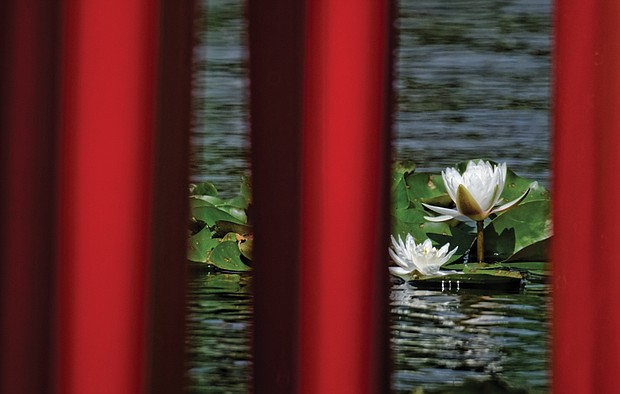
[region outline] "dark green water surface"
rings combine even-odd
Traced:
[[[394,149],[396,158],[414,160],[422,170],[437,171],[463,160],[480,157],[506,162],[518,174],[549,185],[550,179],[549,125],[551,0],[401,0],[399,4],[399,47],[397,51],[397,103]],[[520,293],[446,293],[416,289],[406,284],[393,283],[391,294],[391,326],[394,364],[393,386],[396,393],[462,392],[455,389],[470,381],[487,382],[535,393],[548,392],[548,284],[529,284]],[[208,11],[203,19],[210,29],[200,34],[201,44],[196,48],[195,118],[193,134],[193,181],[213,181],[224,195],[232,195],[237,192],[241,175],[250,170],[246,158],[249,147],[247,111],[246,51],[242,0],[209,0]],[[189,285],[188,304],[188,393],[248,393],[251,371],[250,337],[252,320],[250,276],[212,273],[200,270],[192,273]]]

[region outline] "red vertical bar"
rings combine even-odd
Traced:
[[[620,217],[615,205],[614,198],[620,190],[620,158],[617,153],[620,146],[620,47],[616,38],[620,32],[620,4],[612,0],[602,0],[597,2],[556,1],[555,101],[554,162],[554,220],[555,232],[553,248],[553,388],[556,393],[575,392],[583,393],[614,392],[617,386],[616,372],[620,367],[620,341],[617,334],[620,329],[620,312],[614,290],[620,277],[620,270],[614,256],[620,235],[617,224]]]
[[[591,393],[593,353],[593,306],[591,269],[593,261],[593,222],[596,181],[595,167],[596,153],[595,141],[594,66],[595,2],[571,1],[556,1],[554,71],[554,166],[553,189],[554,193],[553,216],[555,232],[552,255],[553,281],[553,388],[556,393]],[[577,208],[580,214],[573,214]]]
[[[594,59],[595,82],[594,107],[596,112],[594,137],[597,144],[597,154],[593,163],[597,182],[594,186],[594,196],[595,210],[590,218],[593,228],[592,247],[595,251],[589,260],[589,266],[593,273],[592,284],[595,296],[589,310],[594,311],[592,318],[595,329],[593,349],[593,376],[592,393],[617,392],[620,363],[620,305],[617,301],[617,287],[620,280],[620,267],[616,256],[620,239],[620,210],[616,209],[617,201],[616,196],[620,195],[620,103],[620,15],[620,2],[613,0],[601,0],[596,3],[597,30]]]
[[[59,284],[60,288],[59,380],[61,393],[138,393],[144,390],[146,296],[148,248],[151,201],[151,177],[154,119],[155,56],[157,9],[153,2],[145,0],[129,0],[92,1],[75,0],[66,2],[64,42],[65,46],[63,120],[61,159]]]
[[[49,393],[52,373],[50,368],[52,335],[53,278],[55,258],[55,151],[57,127],[58,76],[60,12],[58,1],[7,0],[0,3],[0,393]]]
[[[304,130],[303,143],[301,264],[300,393],[382,393],[388,390],[384,340],[387,323],[387,273],[385,261],[388,234],[386,200],[388,156],[386,146],[389,142],[386,126],[389,78],[389,2],[372,0],[354,1],[317,1],[307,2]]]

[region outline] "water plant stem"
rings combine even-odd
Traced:
[[[477,254],[478,262],[480,263],[484,263],[484,237],[483,233],[484,225],[484,220],[480,220],[476,222],[477,224]]]

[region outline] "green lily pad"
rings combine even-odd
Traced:
[[[219,243],[219,240],[212,238],[213,234],[206,226],[199,232],[188,239],[188,251],[187,256],[188,260],[202,263],[206,262],[209,254]]]
[[[406,181],[409,200],[417,204],[415,205],[420,207],[420,203],[433,203],[437,205],[447,206],[451,204],[451,200],[447,192],[443,181],[441,175],[426,173],[411,173],[406,176]]]
[[[190,196],[217,196],[218,192],[215,186],[210,182],[204,182],[196,184],[190,184]]]
[[[247,199],[243,196],[241,195],[237,195],[237,196],[230,199],[226,201],[226,204],[232,207],[234,207],[238,209],[242,209],[244,210],[248,208],[249,203]]]
[[[504,202],[509,202],[521,197],[529,187],[530,190],[526,198],[521,203],[521,204],[532,201],[541,200],[549,201],[551,198],[550,192],[544,187],[537,182],[523,178],[517,175],[508,168],[504,190],[501,196]]]
[[[499,261],[523,259],[536,260],[547,260],[547,243],[540,243],[551,237],[552,233],[550,213],[550,203],[546,200],[537,200],[524,203],[498,216],[487,225],[484,230],[485,252],[485,261]],[[529,250],[524,250],[529,247]]]
[[[212,228],[216,237],[223,237],[230,233],[234,233],[242,235],[247,234],[252,234],[252,227],[245,224],[241,224],[233,222],[218,220]]]
[[[408,208],[410,204],[409,197],[407,190],[407,186],[405,181],[402,177],[399,181],[393,184],[392,191],[391,190],[392,198],[392,209],[404,209]]]
[[[216,205],[212,202],[201,198],[196,198],[200,196],[190,196],[189,200],[190,206],[190,210],[192,210],[199,207],[208,206],[214,206]]]
[[[222,220],[235,223],[244,224],[243,220],[234,216],[227,212],[217,207],[209,206],[202,206],[196,208],[192,210],[192,214],[196,219],[201,220],[207,223],[207,225],[211,227],[215,225],[216,221]]]
[[[237,271],[239,272],[252,270],[251,268],[242,261],[240,257],[241,254],[237,243],[233,241],[225,241],[218,244],[208,256],[207,263],[211,264],[223,270],[230,271]]]
[[[407,160],[403,161],[396,161],[392,167],[392,171],[393,181],[398,181],[407,175],[415,171],[416,165],[413,161]]]

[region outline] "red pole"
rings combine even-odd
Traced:
[[[152,1],[142,0],[81,1],[67,1],[65,10],[63,119],[61,157],[59,287],[59,327],[59,387],[61,393],[138,393],[144,390],[146,294],[148,272],[153,138],[157,7]]]
[[[620,34],[620,8],[614,0],[592,2],[570,1],[556,1],[554,72],[555,76],[554,109],[554,207],[553,214],[555,231],[553,249],[553,388],[556,393],[584,393],[613,392],[616,387],[616,372],[620,366],[620,341],[617,336],[620,326],[620,309],[615,302],[614,289],[620,277],[620,271],[614,257],[620,234],[617,224],[620,218],[613,199],[620,191],[620,164],[617,152],[620,147],[620,120],[618,113],[620,102],[620,48],[615,38]]]
[[[594,107],[596,112],[594,137],[597,144],[597,154],[593,163],[597,182],[594,188],[594,211],[591,217],[593,228],[592,248],[595,252],[590,260],[589,266],[593,273],[592,282],[594,293],[593,303],[589,309],[595,313],[592,318],[595,329],[593,348],[593,377],[592,392],[599,393],[616,391],[618,386],[617,372],[620,368],[620,305],[616,300],[617,294],[616,290],[620,279],[620,267],[616,255],[620,241],[620,211],[614,208],[617,204],[616,196],[620,195],[620,105],[620,28],[620,2],[613,0],[598,1],[596,38],[594,59],[595,69],[595,82]]]
[[[389,72],[389,30],[390,6],[388,1],[347,1],[307,1],[305,73],[305,97],[302,163],[301,301],[300,322],[300,393],[383,393],[388,391],[387,344],[387,267],[385,258],[389,233],[387,196],[389,163],[389,136],[387,131]]]

